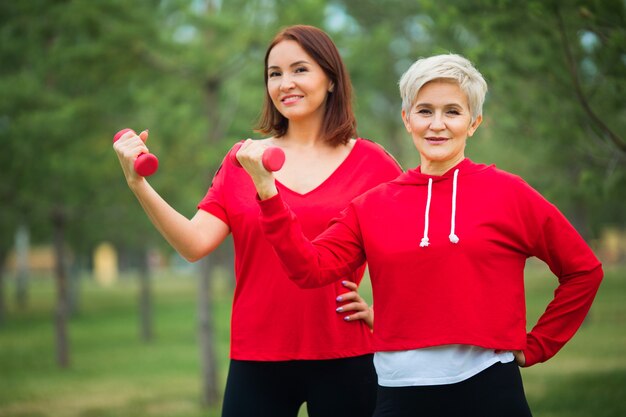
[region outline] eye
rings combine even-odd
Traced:
[[[456,116],[461,115],[464,113],[463,108],[461,108],[457,106],[449,106],[451,107],[447,107],[445,111],[447,115]]]
[[[433,112],[429,109],[426,108],[416,109],[416,113],[422,115],[429,115]]]
[[[297,73],[307,72],[309,70],[305,67],[302,66],[300,67],[295,68],[294,72]]]
[[[279,76],[282,74],[278,71],[270,71],[268,74],[268,78],[272,78],[278,76]]]

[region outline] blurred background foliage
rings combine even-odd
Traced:
[[[325,1],[239,0],[159,0],[55,1],[31,0],[0,4],[0,154],[2,214],[0,218],[0,247],[11,247],[16,224],[28,224],[34,241],[50,240],[51,218],[62,218],[67,227],[67,239],[73,251],[89,253],[95,243],[105,238],[127,248],[161,243],[137,206],[131,203],[109,140],[119,128],[151,129],[150,150],[161,157],[161,170],[151,181],[174,206],[190,216],[226,151],[238,139],[258,136],[252,131],[264,97],[262,60],[266,45],[281,27],[299,22],[325,28],[339,46],[354,81],[359,134],[382,143],[408,169],[419,162],[399,117],[398,77],[418,57],[450,51],[468,56],[484,74],[490,87],[485,107],[485,123],[469,144],[468,155],[478,161],[494,164],[517,173],[554,201],[589,239],[597,237],[605,225],[624,226],[626,193],[625,86],[626,82],[625,9],[622,0],[515,1],[511,0],[438,1],[366,0]]]

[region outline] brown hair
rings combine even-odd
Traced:
[[[281,30],[274,38],[267,49],[265,57],[264,79],[266,90],[263,109],[255,130],[261,133],[280,137],[286,134],[289,122],[275,107],[267,90],[268,78],[267,68],[269,55],[274,46],[285,40],[292,40],[297,42],[316,62],[323,70],[334,86],[333,91],[328,94],[321,130],[322,137],[332,146],[336,146],[347,143],[351,138],[356,137],[356,121],[352,109],[352,87],[348,73],[334,43],[325,32],[313,26],[301,25],[294,25]]]

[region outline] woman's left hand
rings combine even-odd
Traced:
[[[359,294],[357,284],[350,281],[342,281],[343,286],[350,290],[350,291],[340,295],[336,300],[339,303],[343,303],[348,302],[344,305],[342,305],[335,310],[339,313],[342,313],[351,312],[343,318],[347,321],[363,320],[372,331],[373,327],[374,315],[373,308],[371,308]]]
[[[254,184],[260,199],[263,200],[268,199],[276,195],[278,191],[276,187],[275,180],[273,173],[265,169],[262,162],[263,152],[269,147],[263,141],[257,140],[247,139],[238,150],[236,157],[242,166],[250,176]]]
[[[514,355],[516,363],[521,367],[524,367],[526,362],[524,353],[520,350],[514,350],[516,351],[512,351],[513,355]]]

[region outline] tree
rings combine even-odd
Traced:
[[[487,69],[493,92],[491,109],[496,109],[495,118],[511,120],[501,130],[513,147],[525,153],[532,148],[532,157],[525,157],[529,172],[524,176],[560,205],[586,237],[596,235],[602,225],[609,223],[624,224],[626,217],[614,204],[625,197],[624,140],[617,132],[624,132],[624,97],[626,69],[622,61],[626,11],[622,1],[591,1],[579,0],[567,2],[552,1],[513,2],[483,1],[471,9],[465,2],[458,2],[459,11],[467,18],[462,22],[481,42],[482,46],[477,55],[481,62],[489,62]]]
[[[133,20],[143,23],[133,27],[144,32],[143,39],[150,39],[158,30],[142,21],[155,3],[146,1],[131,7],[120,1],[94,4],[76,2],[6,3],[1,6],[2,32],[3,91],[2,114],[5,126],[0,132],[8,148],[8,153],[15,162],[10,167],[10,178],[15,181],[7,192],[14,196],[12,208],[17,213],[25,213],[29,225],[47,223],[53,231],[56,257],[57,307],[55,316],[59,366],[69,367],[69,344],[67,340],[68,299],[67,262],[68,237],[75,237],[79,243],[87,240],[84,235],[70,230],[96,218],[98,211],[87,212],[91,198],[106,187],[104,170],[96,170],[93,156],[99,154],[101,136],[97,133],[99,126],[109,125],[102,115],[121,113],[130,106],[121,107],[111,94],[111,85],[101,81],[125,79],[127,74],[135,72],[131,57],[146,46],[139,43],[134,51],[125,50],[128,43],[118,44],[120,34],[132,27]]]
[[[373,138],[382,142],[398,136],[391,149],[402,162],[413,164],[418,162],[407,155],[413,155],[400,123],[397,79],[417,57],[446,52],[460,53],[476,63],[487,79],[490,89],[485,106],[485,120],[477,136],[472,139],[467,154],[476,159],[494,163],[521,175],[561,207],[585,236],[592,237],[606,223],[624,224],[626,216],[615,202],[625,199],[626,177],[620,132],[624,132],[624,105],[625,67],[622,61],[625,12],[623,2],[584,0],[564,2],[555,0],[518,2],[510,0],[451,1],[444,3],[428,0],[413,2],[389,1],[385,2],[344,0],[340,2],[346,15],[339,30],[366,41],[360,52],[358,40],[347,52],[360,103],[360,131],[375,132]]]

